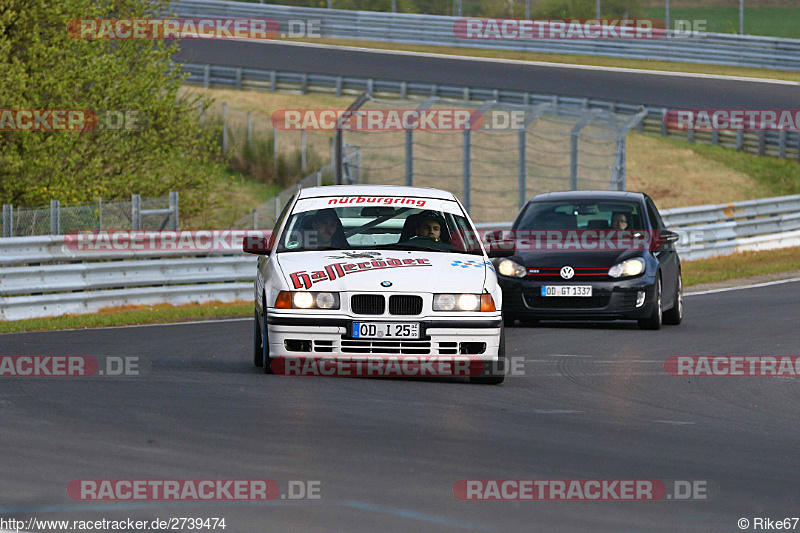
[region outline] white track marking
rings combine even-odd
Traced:
[[[800,86],[800,82],[767,78],[758,78],[711,74],[665,71],[590,65],[581,65],[547,62],[472,56],[464,56],[439,53],[376,49],[367,47],[345,46],[316,43],[273,41],[266,41],[271,45],[292,46],[330,49],[359,52],[445,59],[453,60],[490,62],[517,65],[534,66],[586,70],[667,76],[749,82],[796,86]],[[244,40],[250,42],[266,43],[262,40]]]
[[[740,290],[764,287],[800,281],[800,278],[789,278],[791,279],[777,280],[775,281],[727,288],[714,289],[689,293],[685,293],[684,296],[692,296],[710,294]]]

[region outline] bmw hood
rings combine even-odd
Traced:
[[[479,293],[483,290],[488,269],[494,270],[492,264],[481,256],[464,254],[418,251],[359,251],[326,250],[320,251],[284,252],[278,255],[277,260],[290,290],[397,292],[436,293],[449,292],[466,292]]]

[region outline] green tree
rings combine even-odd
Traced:
[[[158,197],[170,190],[194,191],[198,199],[209,186],[209,178],[200,169],[220,156],[213,130],[199,128],[196,102],[179,97],[178,92],[183,77],[169,59],[175,47],[164,42],[141,40],[114,41],[73,39],[67,32],[69,20],[93,18],[142,18],[166,15],[166,0],[2,0],[0,7],[0,109],[63,109],[138,111],[145,120],[141,129],[73,131],[0,131],[0,201],[22,205],[41,205],[52,199],[75,202],[91,200],[95,196],[111,199],[137,193]]]

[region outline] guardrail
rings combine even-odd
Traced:
[[[112,250],[88,254],[76,252],[66,245],[64,236],[0,238],[0,317],[0,321],[91,312],[110,306],[248,300],[252,298],[256,259],[233,249],[221,251],[199,250]],[[800,246],[800,195],[725,204],[698,206],[661,211],[666,224],[681,235],[678,249],[682,259],[688,261],[740,252]],[[481,230],[510,228],[511,222],[477,224]]]
[[[642,110],[642,105],[632,103],[561,95],[548,95],[528,92],[437,84],[315,74],[310,73],[230,67],[205,64],[184,63],[181,70],[189,75],[187,82],[201,84],[206,88],[215,86],[232,87],[241,90],[288,91],[312,92],[337,95],[359,95],[365,91],[376,97],[397,97],[402,98],[435,96],[464,100],[487,101],[527,105],[550,103],[565,106],[576,106],[586,109],[601,109],[619,113],[634,115]],[[756,154],[783,158],[796,157],[800,162],[800,131],[722,132],[676,131],[667,128],[664,117],[670,108],[658,107],[646,107],[647,114],[636,130],[641,132],[685,138],[691,142],[720,145]]]
[[[171,3],[178,17],[230,17],[269,18],[280,22],[282,32],[287,32],[289,21],[318,21],[319,37],[327,37],[427,45],[501,49],[530,52],[574,54],[751,67],[787,70],[800,70],[800,40],[780,38],[709,33],[685,33],[668,30],[663,38],[647,40],[593,39],[533,40],[515,39],[493,40],[460,38],[454,30],[454,24],[461,18],[448,16],[391,13],[295,7],[214,0],[180,0]]]
[[[800,195],[793,195],[725,204],[716,204],[664,210],[661,214],[666,225],[681,234],[678,250],[684,260],[695,260],[747,251],[755,251],[800,246]]]
[[[256,258],[235,250],[201,250],[161,249],[153,250],[119,249],[85,252],[78,252],[64,241],[70,237],[53,235],[38,237],[0,238],[0,321],[92,312],[108,306],[166,304],[180,305],[184,303],[218,301],[228,302],[252,298]]]

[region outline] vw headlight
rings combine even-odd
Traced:
[[[616,278],[636,276],[645,271],[645,263],[644,259],[637,257],[624,261],[613,266],[609,269],[608,274],[611,277]]]
[[[497,269],[500,274],[504,276],[521,278],[525,277],[527,273],[525,267],[507,258],[503,258],[498,264],[498,268]]]

